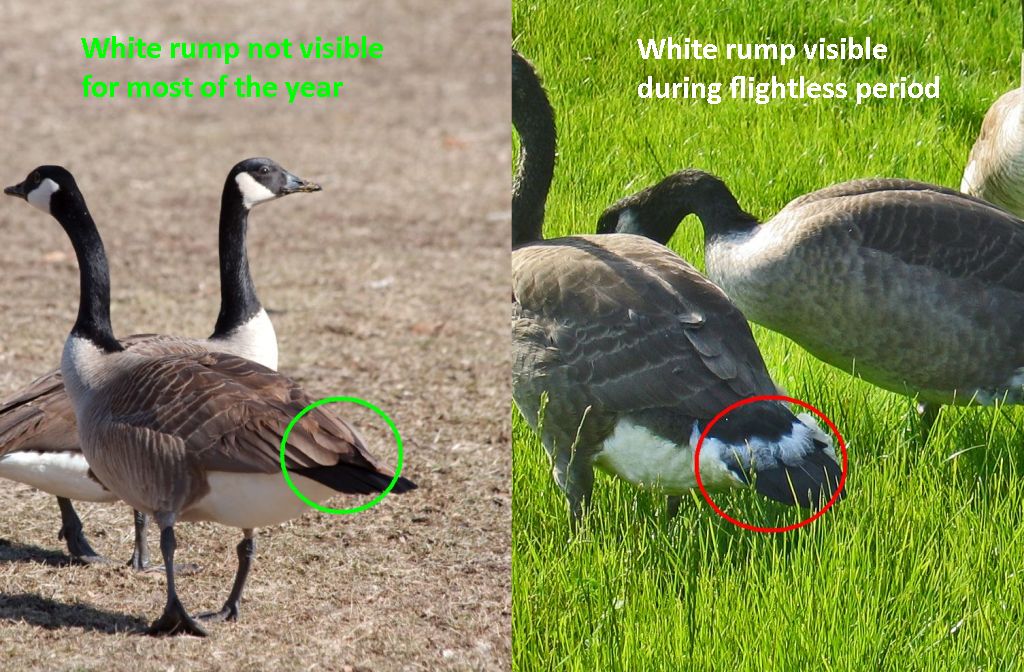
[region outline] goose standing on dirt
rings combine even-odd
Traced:
[[[530,63],[513,51],[513,122],[522,142],[513,197],[513,397],[525,417],[539,435],[552,460],[554,478],[567,497],[574,523],[582,515],[592,492],[595,465],[638,486],[654,487],[674,497],[696,487],[693,454],[698,437],[711,419],[728,405],[753,395],[777,393],[745,320],[722,292],[669,250],[637,236],[573,236],[543,241],[541,235],[546,197],[552,180],[555,158],[555,120],[545,92]],[[833,495],[842,477],[830,440],[809,417],[798,418],[783,404],[772,401],[742,406],[713,427],[701,451],[701,478],[708,487],[742,486],[753,480],[757,491],[783,503],[817,507]]]
[[[890,391],[918,396],[926,432],[942,404],[990,404],[1000,399],[1012,404],[1024,401],[1024,222],[995,206],[951,189],[901,179],[871,179],[846,182],[798,197],[763,225],[742,209],[722,179],[688,168],[611,206],[598,221],[598,232],[634,232],[665,244],[685,216],[696,213],[704,228],[706,265],[709,277],[723,289],[749,319],[789,337],[818,358]]]
[[[128,349],[147,355],[215,350],[244,357],[276,370],[279,354],[273,325],[258,299],[249,269],[246,245],[249,212],[253,206],[291,193],[317,191],[321,187],[291,174],[269,158],[252,158],[237,163],[229,173],[222,192],[219,238],[221,306],[213,333],[208,339],[190,339],[158,335],[136,335],[123,340]],[[54,369],[0,403],[0,477],[26,483],[56,496],[63,519],[59,537],[64,539],[72,557],[86,563],[106,561],[90,547],[71,501],[114,502],[117,498],[88,475],[88,467],[80,449],[73,407],[66,393],[59,369]],[[145,516],[136,512],[135,547],[131,563],[139,571],[149,566]],[[40,207],[46,204],[41,191],[31,202]]]
[[[1004,94],[990,107],[984,118],[980,134],[971,150],[959,190],[969,195],[975,196],[1000,206],[1020,217],[1024,217],[1024,53],[1022,53],[1021,68],[1022,85]],[[1024,1],[1022,1],[1022,21],[1024,21]]]
[[[279,460],[279,443],[290,420],[314,401],[296,383],[266,367],[238,356],[216,352],[148,355],[126,347],[115,338],[110,321],[110,279],[103,243],[72,175],[60,166],[41,166],[22,183],[6,190],[53,214],[71,239],[80,269],[80,299],[78,316],[65,345],[61,368],[67,393],[74,407],[83,454],[98,481],[133,508],[154,517],[161,530],[160,544],[167,575],[167,604],[161,617],[150,627],[150,634],[207,634],[182,606],[175,589],[175,522],[209,520],[242,529],[244,538],[237,547],[238,569],[230,595],[221,610],[200,616],[210,620],[235,620],[254,552],[253,528],[275,524],[300,516],[307,508],[283,482]],[[322,502],[336,492],[368,494],[391,488],[398,494],[417,487],[409,480],[388,473],[370,453],[354,429],[320,408],[315,408],[290,433],[284,459],[297,486],[313,501]]]

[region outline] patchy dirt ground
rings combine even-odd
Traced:
[[[510,143],[507,0],[256,3],[240,0],[211,3],[63,3],[44,1],[3,3],[0,148],[0,183],[13,185],[39,163],[63,163],[75,173],[107,243],[112,265],[115,331],[122,334],[154,331],[204,336],[217,314],[216,225],[220,191],[229,167],[242,158],[263,154],[325,187],[323,193],[294,195],[255,210],[251,220],[250,256],[258,288],[280,335],[281,369],[318,395],[357,395],[389,411],[406,440],[406,471],[422,488],[353,518],[314,514],[258,533],[258,554],[239,623],[214,626],[211,638],[152,639],[139,634],[164,606],[163,575],[135,575],[123,566],[69,567],[56,536],[59,520],[55,499],[16,483],[0,482],[0,667],[5,669],[198,670],[210,669],[367,670],[508,669],[510,643],[510,464],[508,415],[507,302]],[[56,223],[16,200],[0,198],[0,393],[5,395],[55,364],[75,311],[78,277],[70,246]],[[366,33],[386,45],[380,62],[153,63],[86,63],[78,38],[113,33],[155,40],[277,39]],[[195,79],[250,72],[263,79],[344,79],[340,99],[299,101],[142,100],[82,101],[79,81],[85,71],[107,79]],[[237,531],[211,524],[179,525],[179,561],[200,563],[203,572],[180,580],[181,598],[193,612],[219,607],[231,586]],[[131,550],[130,512],[123,507],[82,504],[79,509],[94,547],[113,558],[127,559]],[[381,455],[390,450],[383,435],[374,433]]]

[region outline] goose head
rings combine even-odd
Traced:
[[[226,184],[226,189],[234,190],[247,210],[258,204],[273,200],[292,193],[321,191],[320,185],[294,175],[269,158],[250,158],[236,164],[229,174]]]
[[[684,218],[695,213],[703,224],[706,237],[735,230],[743,230],[755,225],[757,220],[742,210],[726,184],[718,177],[698,169],[685,169],[668,176],[656,184],[622,199],[606,209],[599,219],[596,233],[628,233],[644,236],[666,245]]]
[[[4,189],[5,194],[20,198],[46,213],[57,216],[63,211],[86,207],[73,175],[62,166],[44,165],[36,168],[21,183]]]

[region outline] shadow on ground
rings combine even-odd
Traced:
[[[35,563],[58,567],[65,567],[76,563],[71,557],[61,552],[36,546],[0,539],[0,564],[13,563]]]
[[[148,623],[137,617],[117,613],[94,608],[83,604],[66,604],[32,594],[17,594],[13,595],[0,595],[0,621],[20,622],[53,630],[67,628],[74,628],[110,634],[129,632],[142,632],[148,627]]]

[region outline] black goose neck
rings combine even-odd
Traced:
[[[110,279],[108,262],[102,240],[84,201],[80,195],[55,196],[52,206],[53,213],[68,235],[74,249],[79,267],[80,283],[79,309],[76,321],[71,331],[72,335],[87,339],[105,352],[116,352],[124,349],[113,334],[110,316]]]
[[[667,180],[662,186],[669,210],[674,211],[669,217],[677,224],[690,214],[695,214],[700,219],[704,229],[706,242],[716,237],[750,230],[758,225],[758,220],[741,208],[737,200],[724,181],[710,174],[699,171],[687,171]]]
[[[249,268],[246,241],[249,210],[245,205],[232,175],[226,182],[222,196],[219,232],[219,253],[221,296],[220,310],[212,338],[227,336],[259,312],[262,307],[256,293]]]
[[[754,229],[758,224],[757,218],[743,210],[727,187],[721,185],[725,192],[718,197],[703,203],[696,209],[696,214],[700,219],[705,231],[705,238],[710,239],[719,236],[745,232]]]
[[[542,85],[529,63],[517,54],[513,54],[513,93],[512,120],[520,138],[520,152],[513,187],[512,210],[512,248],[543,239],[542,233],[546,200],[553,179],[556,148],[556,131],[553,111]]]

